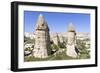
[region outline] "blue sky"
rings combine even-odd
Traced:
[[[63,32],[67,32],[68,27],[69,23],[73,23],[74,27],[75,25],[76,32],[90,32],[90,14],[76,13],[62,13],[56,12],[58,13],[52,12],[42,12],[28,11],[24,11],[24,32],[34,32],[35,31],[35,27],[39,14],[42,14],[44,17],[46,22],[47,22],[50,29],[50,32],[59,32],[57,33]]]

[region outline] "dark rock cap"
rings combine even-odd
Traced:
[[[68,32],[75,32],[75,28],[73,24],[71,22],[68,27]]]

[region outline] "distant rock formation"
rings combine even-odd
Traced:
[[[60,41],[58,34],[59,33],[57,33],[53,35],[51,39],[55,45],[59,45]]]
[[[41,13],[38,18],[38,19],[35,30],[36,30],[35,33],[35,43],[33,52],[33,56],[37,58],[45,58],[49,56],[47,55],[49,55],[51,51],[50,46],[50,41],[49,28],[47,23],[44,19],[43,15]]]

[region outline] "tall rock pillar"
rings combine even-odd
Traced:
[[[75,49],[75,44],[76,38],[75,40],[76,36],[76,32],[74,27],[72,23],[70,23],[68,28],[67,37],[67,41],[66,48],[67,46],[66,53],[67,55],[71,57],[76,58],[77,56],[76,47]]]
[[[44,19],[44,18],[42,14],[40,14],[38,18],[37,25],[36,23],[36,27],[35,31],[36,29],[35,34],[35,43],[33,53],[34,57],[39,58],[45,58],[49,56],[47,55],[49,55],[51,51],[50,46],[50,40],[49,29],[47,24],[45,20]]]

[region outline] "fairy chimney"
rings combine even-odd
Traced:
[[[54,44],[58,46],[60,42],[59,38],[58,33],[55,33],[55,36],[54,34],[52,39],[54,43]]]
[[[33,56],[37,58],[44,58],[49,57],[47,56],[51,53],[50,44],[50,40],[49,29],[48,25],[45,20],[42,14],[40,14],[38,18],[38,19],[35,30],[36,30],[35,33],[35,37],[36,35],[35,39],[35,43],[33,52]]]
[[[74,27],[72,23],[70,23],[68,28],[67,37],[67,41],[66,48],[67,46],[66,53],[67,55],[71,57],[76,58],[77,56],[77,54],[75,46],[76,36],[76,32]]]

